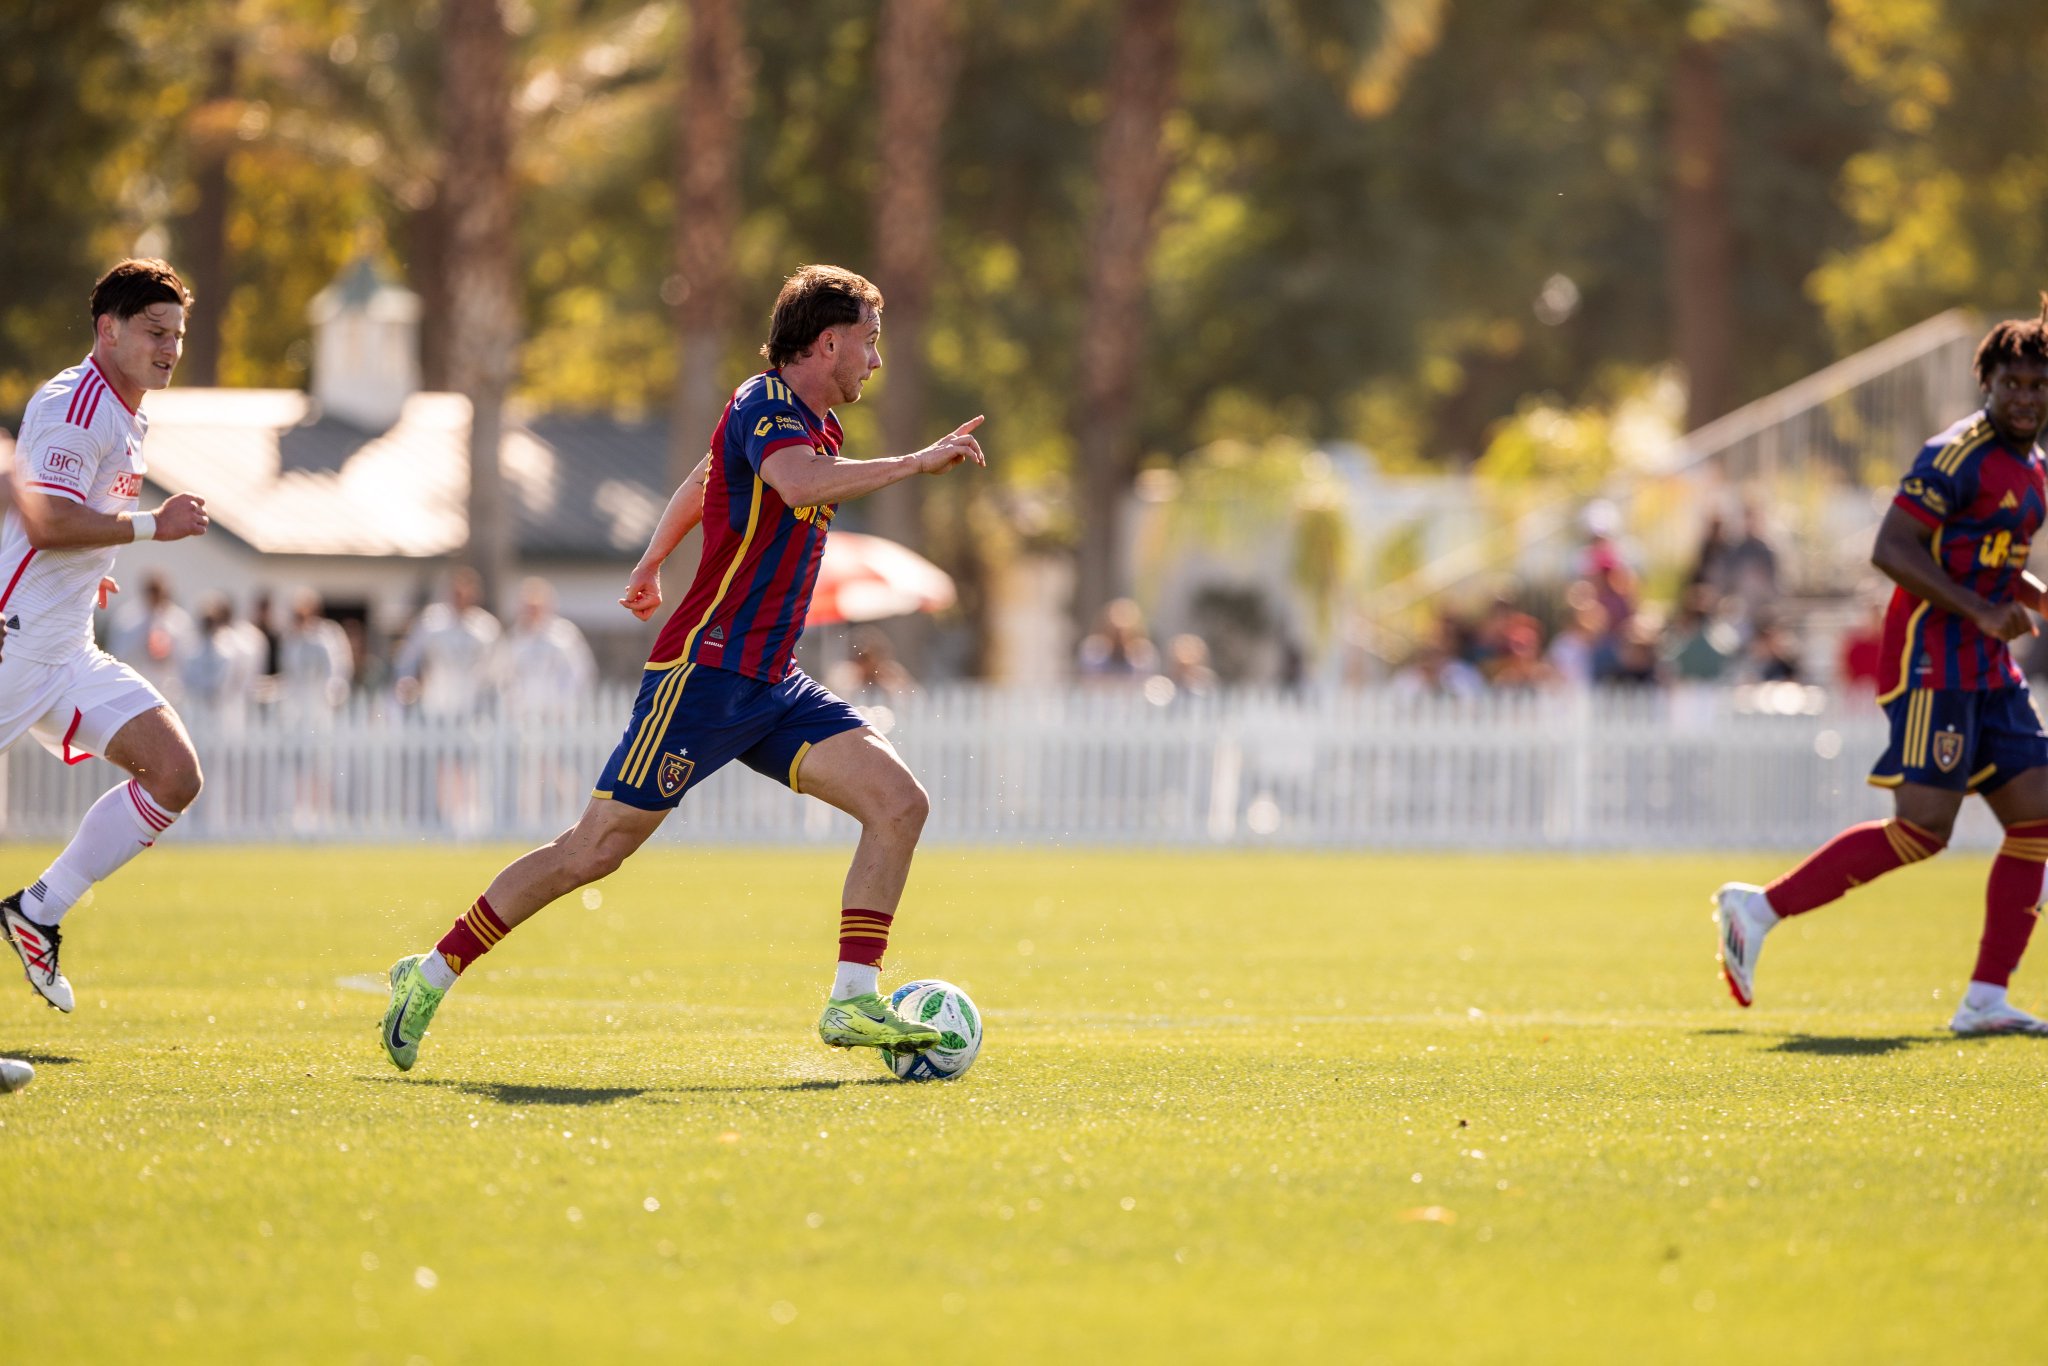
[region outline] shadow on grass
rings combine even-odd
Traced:
[[[1834,1036],[1795,1034],[1772,1047],[1769,1051],[1797,1054],[1842,1057],[1885,1055],[1909,1050],[1913,1048],[1953,1041],[1947,1037],[1931,1035],[1879,1036]]]
[[[27,1062],[35,1066],[59,1066],[77,1063],[79,1059],[70,1056],[51,1054],[33,1051],[12,1051],[0,1046],[0,1055]]]
[[[378,1078],[383,1084],[440,1087],[515,1107],[542,1105],[569,1106],[592,1106],[645,1097],[655,1103],[674,1103],[673,1096],[692,1093],[707,1094],[832,1091],[845,1087],[901,1085],[893,1076],[850,1080],[818,1079],[778,1084],[695,1085],[661,1088],[635,1087],[594,1087],[477,1082],[437,1079]]]

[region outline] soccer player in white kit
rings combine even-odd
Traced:
[[[91,615],[118,587],[110,577],[118,545],[141,540],[176,540],[205,533],[209,521],[201,498],[179,493],[151,512],[136,511],[144,474],[142,395],[167,387],[182,350],[189,293],[165,261],[131,259],[119,263],[96,283],[90,299],[94,342],[90,357],[48,381],[28,403],[16,448],[13,475],[15,502],[0,528],[0,751],[29,734],[66,764],[100,755],[133,776],[104,794],[87,813],[71,843],[34,883],[0,901],[0,924],[39,996],[68,1013],[74,995],[59,966],[62,919],[87,890],[149,847],[198,796],[202,781],[197,755],[178,716],[145,678],[95,646]]]

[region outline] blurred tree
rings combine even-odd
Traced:
[[[1670,86],[1669,161],[1671,179],[1665,261],[1671,307],[1672,351],[1688,382],[1687,428],[1696,428],[1734,407],[1737,344],[1734,241],[1729,194],[1728,134],[1723,77],[1722,16],[1705,7],[1692,15],[1675,53]]]
[[[1169,168],[1164,126],[1176,99],[1178,0],[1124,0],[1113,54],[1096,173],[1088,280],[1072,411],[1079,521],[1074,617],[1083,630],[1119,591],[1118,528],[1124,495],[1136,470],[1136,392],[1144,361],[1147,275],[1159,202]]]
[[[510,38],[499,0],[444,0],[442,8],[444,121],[447,159],[443,183],[449,221],[450,369],[453,386],[471,402],[468,562],[483,578],[486,603],[498,609],[512,574],[513,524],[499,458],[505,400],[512,379],[518,322],[511,139]]]
[[[878,174],[874,199],[874,278],[885,296],[887,363],[880,396],[880,440],[887,454],[901,454],[923,446],[938,433],[927,431],[927,331],[940,261],[939,235],[943,216],[940,185],[943,130],[961,60],[959,19],[953,0],[888,0],[882,14],[876,61]],[[875,494],[870,522],[876,533],[923,550],[928,548],[924,523],[926,479],[910,479]],[[906,668],[914,675],[924,672],[925,617],[913,614],[890,624],[889,633]]]
[[[725,400],[719,377],[733,312],[731,245],[739,214],[737,170],[748,75],[736,0],[690,0],[686,38],[682,46],[683,81],[674,214],[675,266],[672,296],[676,329],[677,369],[670,434],[670,482],[679,485],[703,455],[707,438]]]

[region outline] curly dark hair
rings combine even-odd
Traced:
[[[805,265],[785,281],[772,311],[769,339],[760,350],[772,367],[780,367],[804,355],[826,329],[860,322],[867,310],[879,314],[884,304],[880,290],[863,277],[851,271],[828,265]]]
[[[1974,361],[1975,374],[1981,386],[1988,387],[1992,375],[1999,365],[2023,360],[2048,365],[2048,290],[2041,295],[2041,313],[2036,319],[2011,319],[1998,323],[1983,339],[1976,351]]]
[[[154,304],[171,303],[190,309],[194,297],[168,262],[154,258],[129,258],[109,269],[95,284],[90,297],[91,317],[95,320],[107,313],[121,321],[132,318]]]

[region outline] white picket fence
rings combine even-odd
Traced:
[[[1578,850],[1804,846],[1889,807],[1862,779],[1885,742],[1881,714],[1866,700],[1841,704],[1812,689],[1494,696],[1468,701],[1405,698],[1384,690],[1311,694],[1238,692],[1153,703],[1136,691],[951,688],[927,691],[870,708],[934,799],[927,841],[976,844]],[[544,839],[572,822],[625,723],[631,696],[609,689],[574,714],[547,719],[432,719],[365,697],[317,726],[275,715],[234,719],[186,712],[207,774],[205,794],[174,837],[219,842],[404,842]],[[697,842],[845,844],[855,832],[849,819],[734,764],[691,795],[662,837]],[[117,774],[101,760],[68,768],[26,741],[0,760],[0,837],[60,841]],[[1964,823],[1961,843],[1985,843],[1990,827],[1982,817]]]

